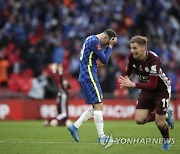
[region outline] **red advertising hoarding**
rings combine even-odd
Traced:
[[[57,114],[56,105],[56,101],[54,100],[41,100],[21,99],[1,99],[0,102],[0,120],[34,120],[41,119],[49,117],[53,117]],[[125,120],[134,118],[135,107],[136,101],[132,100],[124,99],[105,99],[104,102],[104,108],[103,113],[104,119],[112,120],[120,120],[124,119]],[[72,99],[70,100],[69,101],[69,107],[68,105],[69,117],[71,119],[76,119],[90,106],[85,104],[84,100],[82,99]],[[172,101],[172,102],[170,106],[173,110],[174,112],[174,118],[179,120],[180,118],[180,99],[179,99]]]

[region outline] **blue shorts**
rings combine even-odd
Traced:
[[[80,85],[82,90],[87,104],[94,104],[101,103],[103,98],[101,86],[100,86],[99,82],[95,81],[96,82],[87,81],[83,82],[79,81]]]

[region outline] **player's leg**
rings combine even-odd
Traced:
[[[67,118],[67,102],[68,96],[66,92],[62,90],[61,92],[61,96],[59,96],[58,100],[57,98],[57,103],[59,107],[58,115],[56,117],[57,120],[60,121],[63,119]]]
[[[155,112],[154,111],[150,111],[150,112],[146,120],[146,122],[150,122],[155,121]]]
[[[92,116],[93,118],[93,114],[94,110],[93,107],[90,107],[90,108],[83,112],[83,113],[74,124],[75,127],[78,128],[85,122],[91,118]]]
[[[98,135],[99,139],[100,138],[104,135],[104,130],[103,115],[103,103],[98,103],[93,105],[94,111],[94,123],[95,123]]]
[[[73,125],[69,126],[68,129],[70,132],[73,138],[78,142],[79,142],[79,137],[78,128],[85,122],[93,116],[93,111],[95,110],[91,107],[85,111],[84,112]]]
[[[92,100],[90,96],[91,92],[92,94],[94,90],[92,83],[84,83],[80,82],[80,85],[82,90],[87,104],[92,104]],[[84,110],[84,112],[78,119],[74,124],[75,127],[78,128],[85,122],[91,118],[92,117],[93,117],[94,110],[93,107],[88,108],[85,112]]]
[[[169,128],[167,123],[166,120],[166,116],[165,114],[163,115],[156,114],[156,124],[160,131],[163,138],[163,142],[162,149],[165,150],[169,150],[170,148],[169,132]]]
[[[48,118],[45,120],[44,125],[47,126],[57,126],[58,124],[58,119],[57,121],[56,116],[50,118]],[[58,92],[56,97],[56,101],[57,115],[61,114],[61,92]]]
[[[57,116],[54,117],[49,120],[49,125],[52,126],[64,126],[66,125],[66,121],[68,116],[67,106],[68,96],[67,92],[63,90],[62,90],[58,92],[56,100],[57,110]]]
[[[93,88],[91,88],[95,90],[93,91],[95,92],[91,93],[90,98],[91,96],[91,101],[95,103],[92,103],[94,110],[94,121],[98,135],[98,140],[100,143],[104,143],[111,142],[109,136],[104,134],[104,130],[103,113],[103,106],[102,99],[103,99],[101,86],[100,85],[98,81],[95,81],[93,84]]]
[[[150,110],[148,109],[136,109],[135,114],[135,120],[137,124],[141,124],[141,125],[146,123],[147,121],[147,119],[149,115]]]
[[[62,89],[61,94],[58,98],[57,101],[57,103],[59,107],[58,116],[57,114],[56,118],[58,121],[58,125],[61,126],[65,126],[70,127],[68,126],[72,125],[72,123],[69,119],[68,121],[68,98],[69,100],[67,91],[63,90]]]
[[[162,149],[165,150],[169,150],[170,148],[169,132],[169,128],[168,124],[166,120],[166,114],[168,110],[169,105],[170,93],[169,91],[164,91],[160,93],[159,93],[154,96],[154,101],[156,105],[156,122],[157,126],[159,129],[163,138],[163,142]]]
[[[78,142],[79,142],[79,137],[78,128],[85,122],[92,117],[93,117],[94,110],[93,107],[90,107],[90,108],[83,112],[83,113],[73,125],[69,126],[68,130],[69,130],[73,138]],[[93,83],[87,83],[83,82],[82,84],[80,81],[81,88],[84,94],[85,98],[87,104],[91,104],[91,102],[90,93],[93,92],[92,86],[91,84]]]
[[[104,134],[104,129],[103,114],[103,103],[98,103],[93,105],[94,111],[94,122],[97,130],[98,136],[98,142],[108,144],[106,143],[113,142],[114,142],[112,137],[107,134]]]
[[[99,119],[97,118],[95,117],[101,117],[100,119],[102,119],[102,116],[103,104],[101,103],[102,101],[102,91],[99,83],[97,82],[84,82],[82,83],[80,82],[81,87],[85,97],[86,101],[87,104],[91,104],[92,106],[92,107],[86,110],[81,116],[74,124],[75,127],[78,128],[82,125],[82,123],[86,121],[92,117],[94,114],[95,119]]]
[[[59,91],[57,94],[56,99],[57,113],[58,114],[62,113],[61,112],[61,97],[62,93]]]
[[[155,119],[155,114],[156,113],[152,112],[154,108],[154,104],[151,101],[151,93],[143,92],[141,92],[138,98],[138,100],[136,104],[135,119],[136,123],[139,124],[143,124],[147,122],[154,121]]]

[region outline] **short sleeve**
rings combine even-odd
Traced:
[[[155,58],[150,66],[150,76],[158,76],[160,71],[161,65],[160,60],[157,58]]]

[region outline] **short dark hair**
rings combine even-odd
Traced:
[[[103,32],[106,33],[109,38],[111,39],[113,37],[117,37],[117,35],[115,31],[111,29],[107,29]]]
[[[142,36],[138,35],[133,37],[132,36],[130,43],[133,44],[131,43],[136,43],[140,45],[146,45],[147,47],[147,41],[148,41],[147,37]]]

